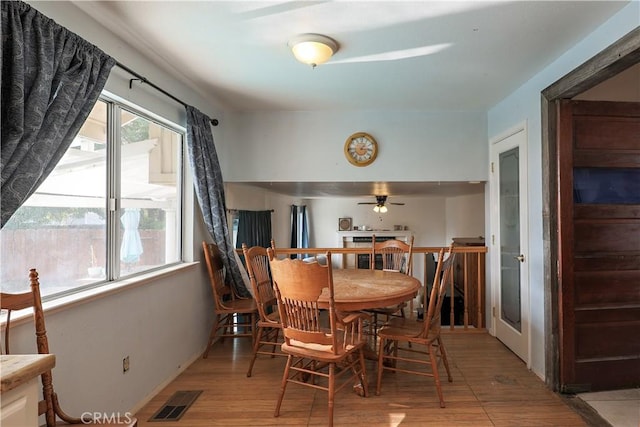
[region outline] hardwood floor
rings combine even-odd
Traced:
[[[336,394],[334,423],[338,426],[426,426],[589,426],[560,396],[548,390],[540,379],[528,370],[524,364],[500,342],[486,333],[444,334],[444,341],[448,352],[453,378],[453,383],[448,383],[442,366],[441,373],[446,408],[440,408],[432,379],[404,374],[385,373],[380,397],[375,395],[376,366],[372,360],[367,362],[370,396],[361,398],[348,387]],[[327,398],[325,392],[289,384],[278,419],[273,416],[285,359],[260,356],[256,362],[251,379],[245,376],[250,358],[250,346],[246,338],[215,343],[207,359],[199,359],[136,414],[140,427],[203,426],[296,426],[327,425]],[[149,418],[178,390],[203,390],[202,394],[178,422],[148,422]]]

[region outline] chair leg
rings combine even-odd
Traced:
[[[221,339],[221,341],[224,341],[225,336],[231,335],[233,334],[234,322],[235,324],[234,314],[227,314],[225,320],[222,334]]]
[[[258,337],[257,330],[257,315],[258,314],[254,313],[252,314],[251,315],[251,330],[252,336],[254,340]]]
[[[208,356],[210,350],[216,338],[216,334],[218,327],[218,326],[220,319],[220,315],[216,315],[210,334],[208,342],[207,347],[203,355],[203,357],[205,360]]]
[[[272,357],[275,357],[277,349],[277,344],[279,339],[279,335],[280,329],[278,328],[272,328],[270,332],[272,334],[273,334],[272,338],[273,344],[274,342],[272,349]]]
[[[440,403],[440,407],[443,408],[445,407],[445,404],[442,391],[441,386],[438,369],[438,365],[436,351],[437,351],[436,346],[432,345],[428,348],[430,358],[433,376]]]
[[[328,415],[329,427],[333,427],[334,400],[335,386],[335,375],[336,363],[329,363],[328,398]]]
[[[254,340],[253,351],[253,353],[246,376],[251,378],[252,373],[252,369],[256,360],[259,349],[261,346],[262,337],[265,330],[263,327],[258,327],[257,339]]]
[[[368,397],[369,394],[368,389],[368,380],[366,372],[365,358],[363,349],[362,348],[359,352],[360,372],[360,381],[362,385],[364,394],[363,397]]]
[[[281,391],[277,403],[274,415],[274,417],[279,417],[280,409],[287,386],[290,367],[293,361],[293,356],[289,354],[282,379],[281,386]]]
[[[380,337],[378,348],[378,359],[377,376],[376,391],[376,395],[380,395],[382,374],[384,369],[384,351],[385,343],[386,339]]]
[[[448,380],[449,382],[453,382],[453,380],[448,362],[446,351],[443,343],[440,337],[438,337],[437,342],[438,340],[438,345],[440,350],[441,358],[445,367],[448,376]]]

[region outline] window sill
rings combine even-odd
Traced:
[[[50,314],[58,312],[112,295],[120,293],[137,287],[146,285],[159,279],[164,278],[195,267],[200,262],[186,262],[180,264],[137,276],[108,283],[100,286],[57,298],[43,303],[43,309],[45,313]],[[23,323],[32,318],[33,314],[33,309],[29,308],[23,310],[12,312],[11,320],[11,324],[16,326]],[[3,314],[0,320],[0,323],[3,329],[6,323],[6,314]]]

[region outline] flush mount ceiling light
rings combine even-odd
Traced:
[[[319,65],[328,61],[338,50],[338,44],[332,38],[318,34],[302,34],[290,40],[288,44],[297,60],[305,64],[310,65],[314,68]]]

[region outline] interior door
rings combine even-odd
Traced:
[[[559,332],[560,389],[566,392],[592,391],[640,386],[640,103],[572,101],[567,100],[560,103],[558,126],[558,175],[559,195],[558,199],[559,257]]]
[[[495,141],[491,149],[491,228],[492,232],[491,245],[493,296],[493,319],[496,336],[516,354],[529,365],[530,361],[529,328],[529,298],[527,245],[527,151],[526,128],[522,126]]]

